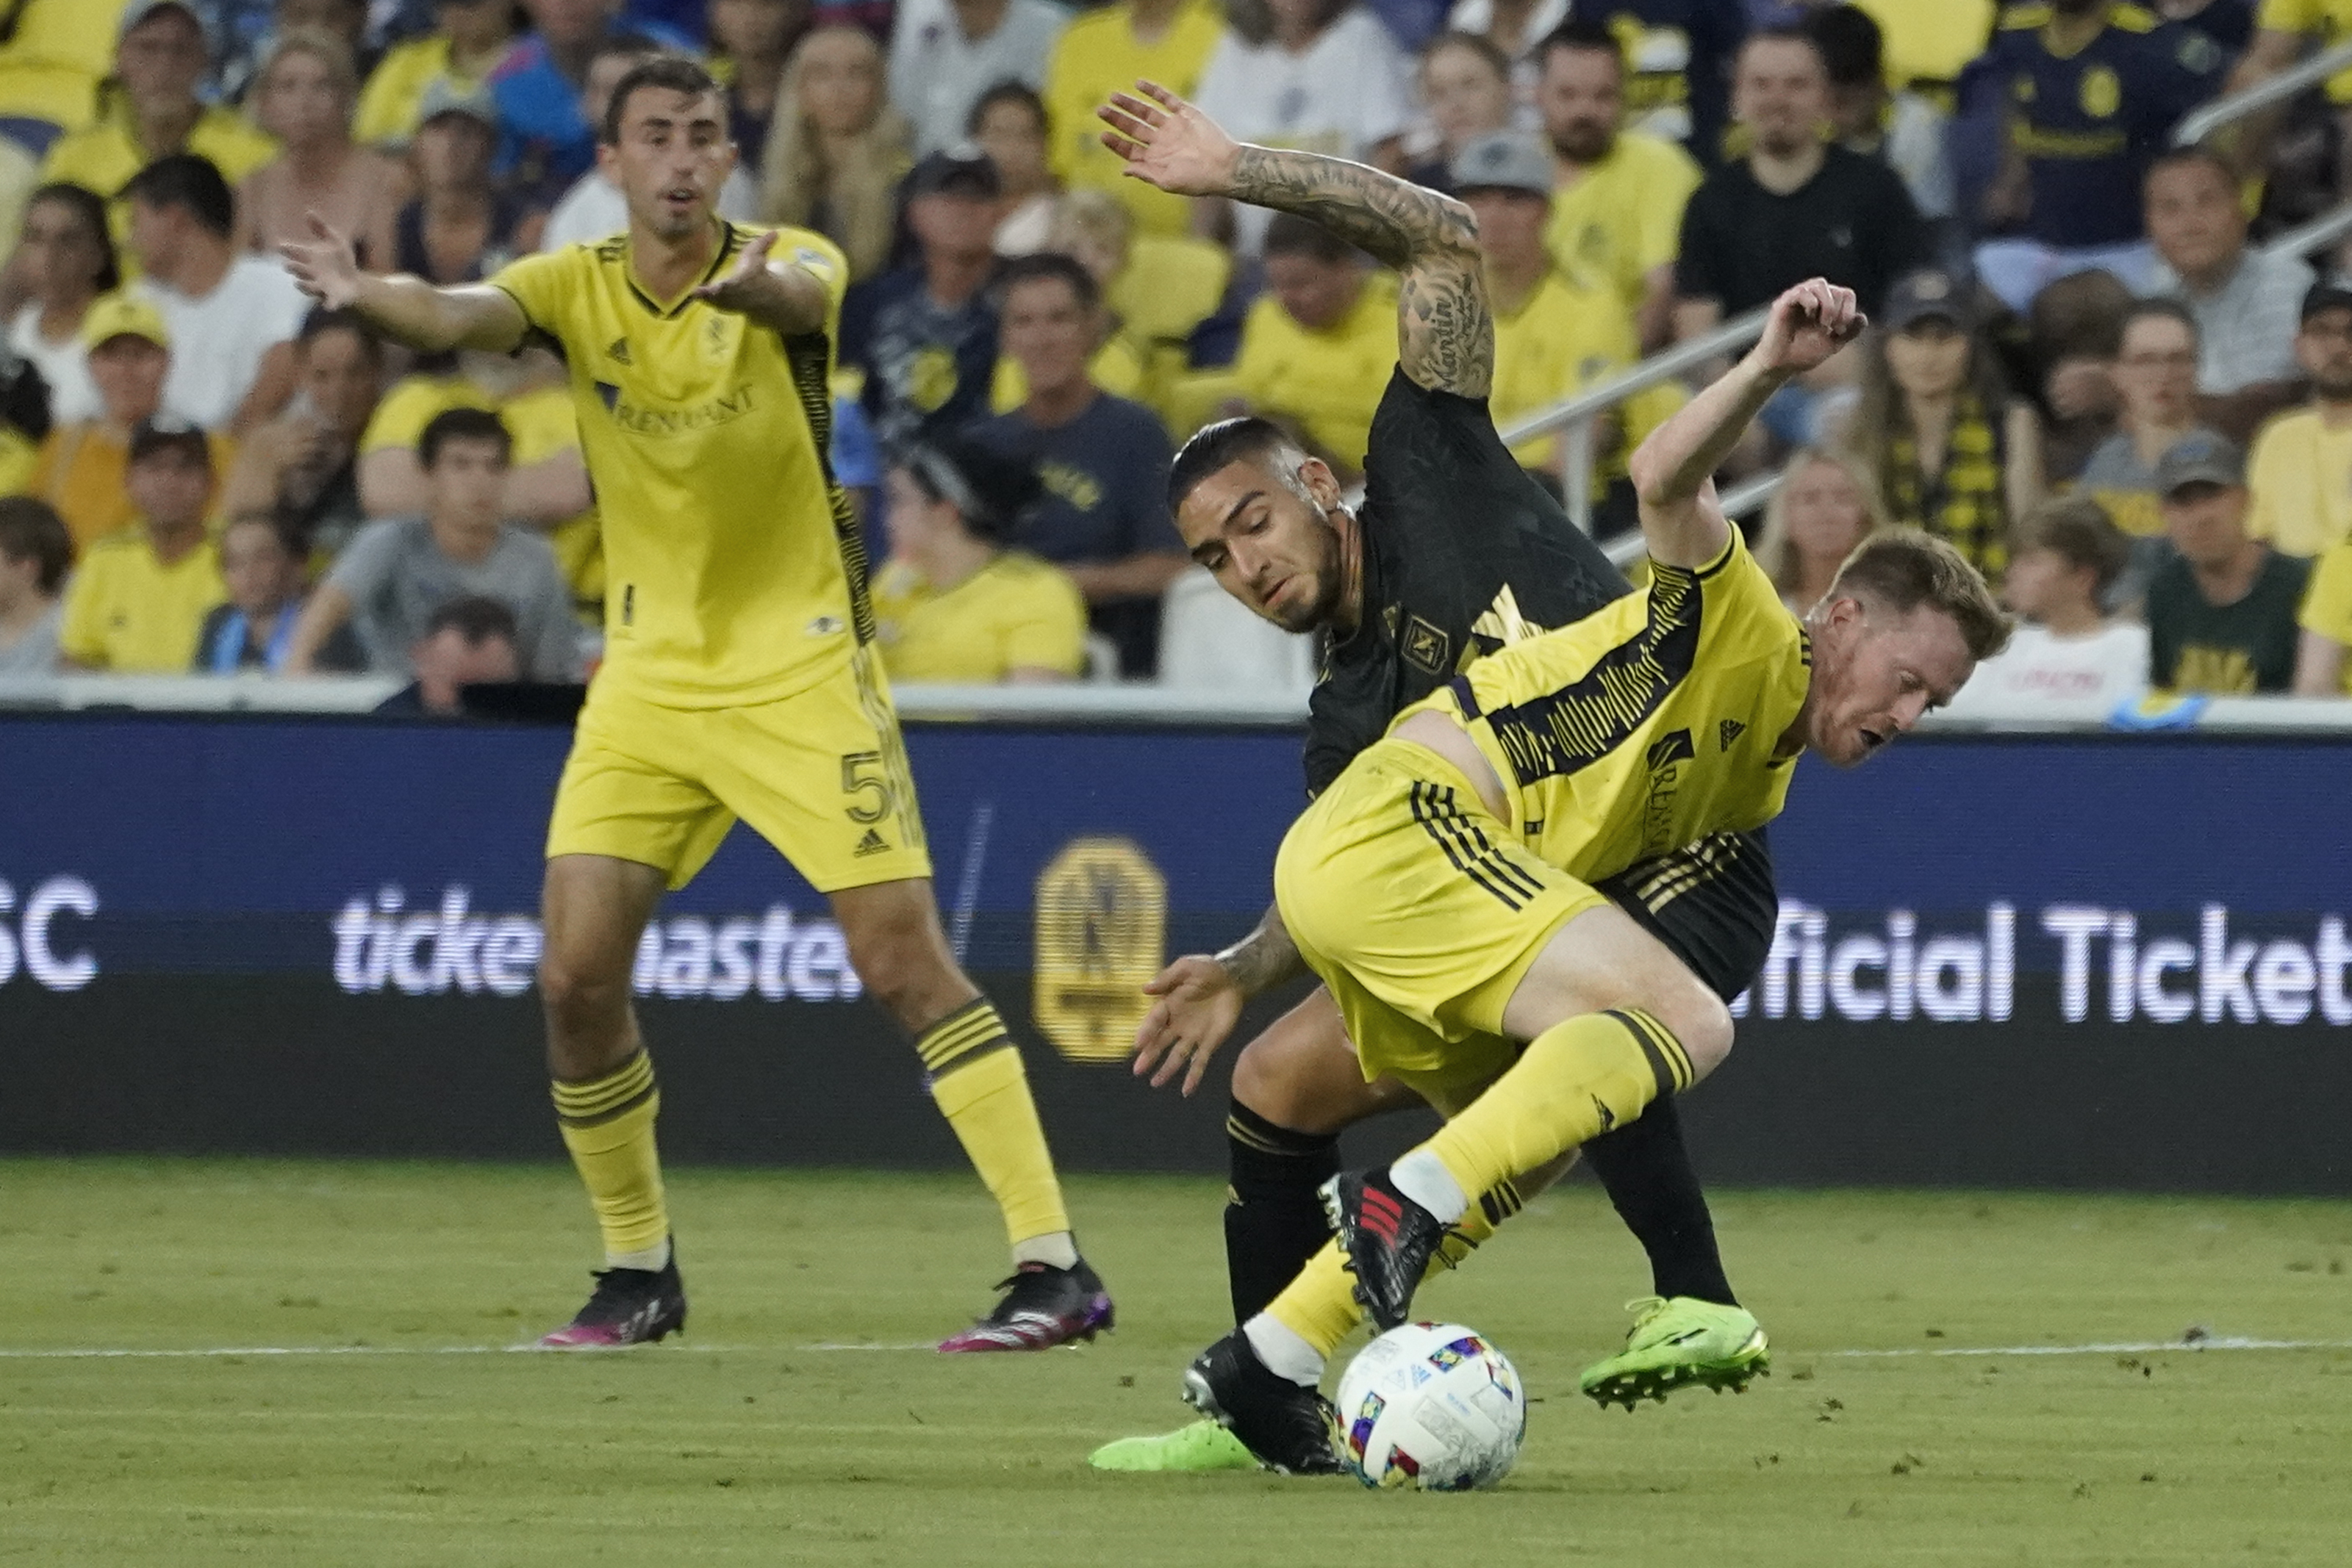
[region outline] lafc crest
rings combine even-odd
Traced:
[[[1084,837],[1070,841],[1040,873],[1035,890],[1034,1017],[1040,1030],[1066,1059],[1104,1062],[1126,1059],[1151,1000],[1140,989],[1163,966],[1167,904],[1165,880],[1141,847],[1124,837]]]

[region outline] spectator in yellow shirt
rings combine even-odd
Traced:
[[[1035,684],[1067,680],[1080,674],[1085,664],[1086,612],[1083,598],[1068,576],[1041,559],[1002,544],[1044,494],[1039,477],[1027,464],[950,436],[908,446],[886,477],[893,553],[875,580],[873,603],[886,670],[895,681],[965,685]]]
[[[365,82],[354,116],[352,136],[360,142],[396,150],[406,145],[424,119],[423,107],[427,92],[438,82],[451,99],[465,99],[484,89],[489,72],[506,57],[517,40],[512,0],[434,0],[435,31],[390,49]]]
[[[2352,696],[2352,659],[2347,659],[2347,648],[2352,648],[2352,538],[2331,546],[2317,562],[2298,616],[2301,632],[2293,689],[2299,696]]]
[[[205,618],[226,596],[217,549],[205,529],[215,482],[205,433],[185,423],[148,422],[140,427],[131,441],[127,488],[141,515],[141,528],[112,536],[88,549],[67,592],[60,643],[64,659],[73,668],[123,673],[183,673],[190,666]]]
[[[1365,257],[1328,231],[1294,214],[1276,214],[1267,230],[1264,252],[1267,293],[1252,307],[1244,324],[1240,350],[1231,373],[1232,387],[1244,409],[1296,425],[1317,455],[1350,479],[1361,471],[1374,413],[1394,366],[1397,297],[1393,278],[1372,273]]]
[[[124,12],[115,56],[114,78],[119,89],[93,124],[59,139],[50,149],[40,173],[43,183],[72,183],[109,196],[115,239],[126,239],[130,214],[120,193],[136,173],[160,157],[185,152],[210,160],[232,185],[272,158],[278,152],[274,141],[231,110],[201,102],[196,91],[212,65],[210,41],[199,13],[184,0],[137,0]]]
[[[2247,531],[2287,554],[2314,557],[2352,536],[2352,287],[2324,278],[2305,294],[2294,346],[2295,361],[2312,387],[2310,405],[2275,416],[2256,437],[2250,459],[2251,509]]]
[[[1189,201],[1122,175],[1123,162],[1100,143],[1095,112],[1115,91],[1132,91],[1138,79],[1149,78],[1191,99],[1223,29],[1223,13],[1212,0],[1126,0],[1078,16],[1060,36],[1050,57],[1043,94],[1052,135],[1048,153],[1054,170],[1066,187],[1099,189],[1112,193],[1133,214],[1138,230],[1148,235],[1180,237],[1189,231]]]
[[[1547,237],[1560,264],[1587,287],[1614,287],[1634,317],[1641,346],[1654,350],[1671,337],[1674,272],[1685,205],[1703,177],[1699,167],[1677,143],[1621,128],[1626,67],[1616,37],[1595,25],[1570,23],[1551,33],[1541,47],[1537,101],[1557,164],[1552,216]]]
[[[1084,187],[1065,193],[1058,204],[1045,249],[1073,256],[1097,279],[1113,328],[1088,367],[1103,389],[1150,405],[1171,429],[1189,429],[1181,384],[1190,368],[1192,339],[1221,308],[1230,277],[1231,258],[1222,247],[1199,238],[1137,233],[1133,214],[1109,193]],[[1011,388],[995,403],[999,413],[1019,404],[1021,392]]]
[[[136,523],[139,513],[126,486],[133,432],[159,413],[171,360],[169,333],[157,308],[141,298],[120,292],[100,297],[84,314],[82,334],[100,406],[99,417],[58,423],[44,439],[26,490],[52,506],[66,522],[78,553]],[[215,438],[212,456],[215,471],[226,473],[233,451],[225,439]]]

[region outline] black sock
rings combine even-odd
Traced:
[[[1231,1105],[1227,1125],[1231,1176],[1224,1221],[1230,1286],[1236,1323],[1244,1322],[1264,1309],[1291,1281],[1331,1237],[1318,1189],[1339,1170],[1337,1136],[1300,1133],[1279,1126],[1234,1100]]]
[[[1725,1305],[1738,1305],[1722,1266],[1706,1203],[1685,1148],[1675,1100],[1665,1097],[1654,1102],[1639,1118],[1584,1145],[1582,1150],[1624,1223],[1644,1248],[1651,1260],[1656,1294],[1665,1297],[1685,1296]]]

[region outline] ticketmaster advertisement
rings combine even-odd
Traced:
[[[1733,1058],[1685,1104],[1698,1162],[1717,1182],[2073,1186],[2154,1189],[2352,1192],[2352,835],[2344,809],[2352,750],[2343,741],[2131,737],[1915,739],[1848,775],[1804,761],[1772,842],[1782,902],[1771,956],[1744,998]],[[539,1062],[537,890],[546,810],[568,737],[551,728],[81,715],[0,718],[0,1149],[307,1152],[539,1158],[558,1155]],[[1192,1103],[1143,1088],[1122,1067],[1148,979],[1166,956],[1231,941],[1264,909],[1273,852],[1299,801],[1298,736],[1284,730],[920,724],[908,734],[950,941],[1020,1029],[1053,1142],[1072,1167],[1222,1169],[1223,1073]],[[675,1159],[919,1166],[959,1163],[907,1042],[868,1001],[824,899],[740,829],[700,878],[667,901],[638,947],[633,986],[664,1078],[664,1145]],[[1366,1155],[1414,1134],[1407,1117],[1361,1135]]]

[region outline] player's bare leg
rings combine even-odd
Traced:
[[[545,938],[538,978],[547,1023],[547,1061],[561,1131],[592,1199],[603,1235],[606,1262],[591,1299],[572,1322],[540,1342],[550,1349],[614,1348],[659,1339],[685,1325],[687,1307],[672,1249],[655,1136],[659,1094],[632,1005],[631,988],[637,942],[666,885],[658,868],[603,855],[569,854],[547,862],[542,899]]]
[[[1113,1325],[1112,1303],[1099,1279],[1076,1253],[1057,1179],[1017,1049],[995,1009],[957,966],[941,925],[929,879],[908,879],[841,890],[831,897],[853,964],[868,991],[912,1036],[929,1077],[933,1096],[1003,1215],[1015,1268],[994,1311],[940,1346],[949,1352],[1038,1349],[1092,1335]]]

